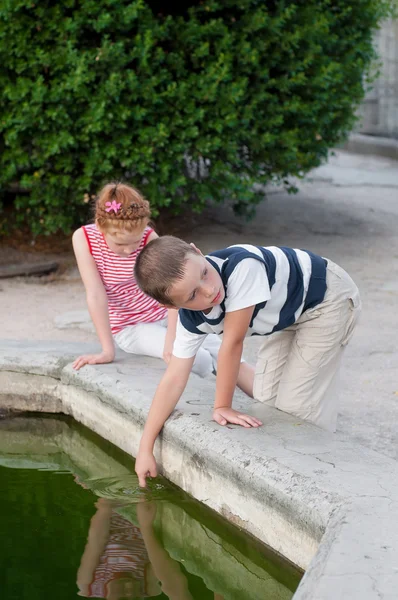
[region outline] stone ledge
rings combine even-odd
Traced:
[[[390,459],[272,409],[238,395],[235,405],[250,411],[264,421],[264,427],[255,431],[232,427],[220,427],[210,420],[214,387],[212,382],[192,377],[183,398],[167,423],[156,447],[156,455],[166,477],[196,498],[269,545],[307,571],[294,597],[298,600],[328,600],[334,598],[393,599],[398,581],[398,464]],[[0,405],[14,403],[15,408],[66,413],[134,456],[152,396],[164,367],[160,361],[119,354],[113,364],[87,367],[76,373],[68,364],[74,356],[82,352],[82,347],[55,343],[40,344],[0,342]]]
[[[0,266],[0,279],[11,278],[11,277],[30,276],[35,275],[39,276],[46,275],[55,271],[58,269],[59,265],[57,262],[50,262],[38,262],[22,263],[3,265]]]
[[[372,155],[381,156],[398,160],[398,141],[397,139],[361,134],[357,134],[353,133],[343,145],[342,148],[349,152],[366,155]]]

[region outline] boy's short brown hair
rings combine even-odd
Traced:
[[[135,266],[135,277],[140,288],[144,293],[156,300],[161,304],[168,305],[175,305],[169,294],[171,288],[175,282],[183,278],[185,271],[185,265],[189,254],[196,254],[196,250],[188,243],[178,238],[171,236],[163,236],[152,241],[145,247],[138,256]]]

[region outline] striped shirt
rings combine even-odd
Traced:
[[[137,257],[147,243],[148,238],[153,231],[150,227],[146,227],[138,249],[127,256],[119,256],[108,247],[104,236],[94,223],[83,227],[91,255],[93,256],[107,295],[108,301],[109,316],[112,334],[115,334],[127,327],[141,323],[150,323],[165,319],[168,310],[154,300],[143,293],[139,288],[134,276],[134,268]]]
[[[130,582],[133,586],[134,597],[149,597],[146,588],[146,571],[149,561],[142,535],[138,527],[133,525],[123,517],[112,511],[110,525],[109,538],[103,553],[95,570],[93,580],[90,585],[88,597],[107,598],[109,593],[108,586],[109,582],[121,576],[131,577]]]
[[[230,247],[210,254],[205,258],[220,274],[225,289],[225,297],[222,303],[214,307],[207,313],[180,308],[173,354],[181,359],[195,356],[207,333],[222,334],[226,313],[254,306],[253,315],[246,335],[268,335],[286,328],[295,323],[304,311],[314,307],[324,300],[326,289],[326,272],[327,260],[308,251],[283,247],[263,247],[243,244]]]

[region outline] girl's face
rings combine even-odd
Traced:
[[[124,230],[114,229],[110,229],[104,233],[104,236],[109,248],[116,254],[123,257],[128,255],[137,250],[140,244],[145,227],[144,225],[142,228],[138,228],[132,232],[128,232]]]

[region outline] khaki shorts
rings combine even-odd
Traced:
[[[325,429],[335,432],[338,406],[335,391],[335,381],[344,349],[351,338],[361,310],[361,303],[358,288],[348,274],[341,267],[328,260],[327,271],[327,290],[323,302],[302,314],[295,324],[266,338],[259,351],[256,367],[254,385],[254,398],[278,409],[312,422]]]

